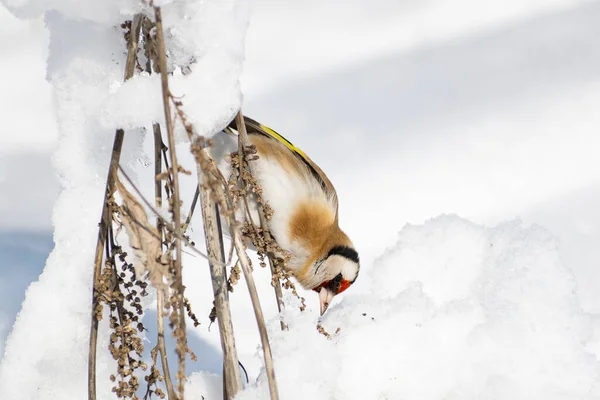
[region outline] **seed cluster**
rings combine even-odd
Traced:
[[[332,339],[333,335],[338,335],[337,334],[341,331],[341,328],[338,327],[334,333],[332,336],[332,334],[328,333],[325,329],[321,324],[317,324],[316,328],[319,333],[320,333],[329,339]]]
[[[273,264],[272,286],[279,285],[290,292],[301,301],[300,309],[302,312],[306,309],[305,299],[298,294],[295,284],[291,279],[291,275],[285,269],[291,255],[280,247],[271,235],[267,234],[257,222],[253,221],[250,213],[248,199],[253,199],[264,212],[267,221],[271,220],[274,212],[272,208],[264,198],[262,189],[248,167],[248,162],[259,159],[254,145],[244,148],[244,163],[240,173],[239,152],[230,153],[229,158],[232,168],[228,182],[229,190],[232,195],[235,205],[241,204],[245,209],[246,219],[241,229],[244,238],[256,248],[259,259],[259,265],[263,268],[267,266],[266,257],[270,258]],[[231,287],[237,282],[236,277],[232,278],[234,269],[230,275]]]
[[[139,381],[136,373],[138,369],[145,371],[147,367],[142,358],[144,348],[142,340],[139,334],[145,329],[141,320],[143,313],[141,298],[147,296],[147,283],[136,279],[133,265],[126,260],[127,253],[123,251],[121,246],[116,245],[111,235],[110,245],[107,241],[107,255],[99,280],[96,284],[96,295],[98,299],[95,315],[99,321],[102,317],[103,307],[107,306],[109,310],[110,339],[108,349],[113,358],[117,363],[117,372],[109,377],[115,384],[111,390],[120,398],[128,398],[137,399],[136,392],[139,387]],[[116,265],[117,258],[120,265]]]

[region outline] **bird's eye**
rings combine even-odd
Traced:
[[[334,279],[322,282],[321,284],[313,289],[314,291],[319,292],[324,287],[336,294],[342,293],[351,286],[353,282],[351,282],[343,278],[341,274],[338,274]]]
[[[341,282],[344,280],[340,272],[334,279],[332,279],[327,285],[328,289],[332,292],[336,294],[340,292]]]

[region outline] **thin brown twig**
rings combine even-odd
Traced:
[[[158,53],[159,71],[160,69],[163,103],[169,148],[173,183],[172,204],[172,213],[174,221],[175,234],[181,234],[181,213],[180,208],[179,167],[175,146],[174,130],[169,101],[171,93],[169,89],[165,46],[161,8],[154,6],[156,29],[157,44],[159,49]],[[172,304],[173,308],[178,307],[178,316],[177,351],[179,362],[179,366],[177,375],[178,381],[178,390],[180,398],[184,399],[185,367],[185,362],[187,343],[184,298],[184,289],[182,278],[182,248],[180,239],[176,239],[175,248],[176,252],[175,265],[175,287],[177,304]]]
[[[242,383],[239,375],[238,366],[238,359],[233,332],[233,325],[229,308],[226,268],[209,263],[215,301],[215,307],[220,333],[221,345],[223,352],[224,400],[232,399],[242,388]],[[200,195],[201,208],[205,233],[207,252],[212,260],[218,258],[222,259],[223,255],[217,238],[218,234],[218,217],[216,203],[212,197],[211,191],[206,188],[202,188]]]
[[[244,165],[245,155],[244,148],[248,148],[251,144],[248,137],[241,109],[236,117],[236,125],[238,132],[238,164],[240,181],[244,193],[247,193],[246,184],[244,176]],[[270,254],[267,253],[272,279],[272,283],[274,288],[278,312],[281,313],[284,307],[283,296],[278,272],[276,271],[275,262]],[[260,223],[265,242],[269,243],[273,241],[268,225],[263,204],[257,201],[257,209],[259,216]],[[255,237],[259,237],[255,224],[250,213],[247,196],[243,196],[243,199],[249,223],[251,227],[254,231]],[[287,326],[283,320],[280,320],[280,326],[282,330],[286,330]],[[249,161],[247,161],[248,168],[253,176],[256,176]]]
[[[221,240],[222,236],[219,227],[220,221],[218,203],[224,208],[224,216],[230,220],[232,216],[232,204],[227,191],[227,185],[225,180],[210,157],[209,153],[204,141],[199,137],[194,137],[192,126],[186,125],[186,130],[192,143],[191,152],[195,156],[200,195],[200,200],[207,252],[211,259],[217,259],[223,260],[224,252]],[[223,397],[227,400],[231,399],[243,388],[238,368],[239,364],[233,331],[233,325],[229,305],[227,271],[222,262],[220,266],[209,262],[213,290],[215,311],[219,327],[221,343],[223,354]],[[180,113],[180,118],[185,125],[186,117]]]
[[[219,230],[219,208],[223,209],[223,216],[231,223],[236,224],[232,219],[233,213],[233,206],[230,195],[227,190],[227,183],[211,158],[207,146],[209,142],[195,134],[185,115],[179,108],[182,103],[173,101],[179,117],[184,126],[192,144],[191,151],[195,158],[200,195],[200,200],[207,251],[211,260],[218,259],[223,260],[224,251],[220,241],[222,236]],[[219,265],[209,261],[209,265],[213,289],[215,314],[219,325],[221,344],[223,355],[223,397],[227,400],[231,399],[242,389],[242,385],[238,367],[239,365],[233,332],[233,325],[229,305],[227,273],[222,261]]]
[[[161,361],[169,398],[175,400],[176,396],[171,377],[166,351],[164,332],[164,291],[159,289],[157,291],[157,345],[160,353]],[[159,123],[153,123],[155,157],[155,176],[158,176],[162,171],[162,137]],[[155,205],[158,210],[162,207],[162,193],[160,180],[155,179]],[[156,220],[157,229],[159,233],[161,244],[163,241],[163,222],[159,216]]]
[[[280,315],[284,307],[283,297],[279,275],[276,270],[275,262],[270,254],[267,254],[269,261],[270,268],[272,276],[272,281],[275,293],[277,303],[278,311]],[[273,240],[270,232],[268,228],[266,217],[262,205],[259,205],[259,216],[263,234],[266,242],[269,243]],[[287,330],[287,326],[283,320],[280,320],[280,324],[281,330]]]
[[[226,213],[230,213],[230,208],[222,196],[215,198],[211,197],[212,188],[203,185],[199,189],[199,195],[202,207],[203,220],[207,245],[207,252],[209,256],[217,316],[219,323],[224,360],[224,399],[232,399],[242,388],[241,380],[238,368],[238,361],[233,332],[233,327],[229,307],[226,274],[223,253],[217,239],[219,235],[217,224],[219,220],[217,202],[224,200]],[[181,102],[168,92],[168,86],[165,92],[164,88],[168,83],[166,77],[163,77],[163,98],[166,109],[168,100],[164,97],[166,92],[173,103],[175,110],[186,130],[192,143],[192,153],[196,154],[196,159],[199,181],[202,174],[202,164],[198,157],[203,150],[195,153],[194,149],[202,148],[206,150],[206,141],[193,139],[200,139],[194,136],[193,129],[180,108]],[[164,59],[164,43],[161,36],[158,36],[159,44],[158,44],[160,58]],[[160,25],[160,15],[156,14],[158,32],[161,32]],[[173,165],[171,170],[178,171],[178,166]],[[220,259],[219,263],[211,262],[215,259]],[[209,179],[215,186],[214,177]],[[171,151],[173,151],[174,144],[170,143]]]
[[[101,218],[95,254],[93,279],[91,323],[90,329],[88,369],[88,400],[96,400],[96,361],[98,330],[98,318],[97,314],[98,306],[98,295],[96,286],[101,274],[103,251],[106,241],[108,231],[108,227],[111,222],[111,217],[109,204],[109,200],[115,190],[114,183],[114,179],[119,161],[124,137],[124,133],[123,129],[116,129],[108,174]],[[128,51],[124,74],[124,80],[127,80],[133,76],[135,69],[135,63],[141,27],[142,15],[137,13],[133,20],[128,45]]]
[[[194,196],[192,202],[190,206],[190,210],[187,216],[186,220],[182,226],[183,231],[185,232],[191,222],[197,203],[199,196],[199,188],[197,185],[196,188]]]
[[[214,262],[220,265],[226,266],[226,265],[216,260],[212,259],[206,254],[197,249],[194,244],[189,241],[186,237],[176,233],[173,224],[166,220],[155,207],[151,205],[147,199],[127,174],[121,166],[118,166],[119,170],[123,176],[144,203],[154,214],[159,219],[160,219],[164,227],[172,234],[181,240],[185,242],[192,252],[212,262]],[[155,235],[148,227],[133,219],[131,219],[135,222],[143,229],[152,234],[158,239],[161,238]]]
[[[168,161],[168,157],[167,153],[168,147],[164,145],[164,143],[163,142],[162,151],[163,157],[166,169],[168,172],[170,169],[169,163]],[[170,174],[167,174],[167,178],[169,185],[165,185],[165,190],[167,197],[171,197],[171,190],[168,188],[173,186],[172,178]]]
[[[244,274],[252,302],[262,344],[271,400],[278,400],[279,398],[271,350],[266,327],[254,281],[250,265],[250,261],[243,246],[240,229],[234,226],[232,230],[233,239]],[[239,150],[239,161],[241,167],[243,165],[244,155],[244,149],[250,145],[241,109],[236,116],[236,125],[238,130],[240,143]]]

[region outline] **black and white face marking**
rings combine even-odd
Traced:
[[[360,261],[359,256],[357,252],[354,248],[347,246],[343,245],[339,245],[333,247],[328,253],[325,259],[335,255],[342,257],[355,263],[358,269],[354,278],[350,282],[351,285],[357,278],[360,267]],[[342,280],[343,279],[348,277],[342,276]]]
[[[355,281],[358,275],[360,267],[358,253],[351,247],[343,245],[338,245],[330,249],[326,256],[316,261],[314,265],[314,276],[316,281],[320,283],[313,290],[319,293],[321,316],[326,311],[334,297],[349,288]]]
[[[348,259],[355,262],[355,263],[359,264],[359,258],[358,254],[356,250],[348,246],[343,245],[339,245],[333,247],[328,253],[326,257],[327,258],[333,255],[338,255]]]
[[[326,288],[336,294],[341,292],[353,284],[357,277],[360,268],[358,252],[349,246],[335,246],[328,252],[326,256],[314,262],[314,275],[316,279],[320,280],[321,284],[313,289],[318,292],[322,288]]]

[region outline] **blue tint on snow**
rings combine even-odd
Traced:
[[[30,283],[36,280],[43,270],[46,259],[53,247],[52,233],[48,232],[6,231],[0,231],[0,314],[8,319],[3,322],[12,326],[24,300],[26,289]],[[0,327],[0,349],[10,331],[10,327]]]

